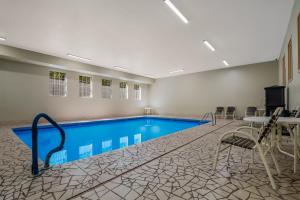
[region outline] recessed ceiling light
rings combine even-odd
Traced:
[[[143,74],[143,76],[150,77],[155,77],[153,75],[149,74]]]
[[[164,4],[165,2],[169,7],[182,21],[187,24],[188,23],[189,23],[187,19],[177,8],[170,0],[164,0]]]
[[[179,73],[184,71],[184,69],[180,69],[178,70],[177,70],[169,72],[170,74]]]
[[[86,61],[91,61],[91,59],[85,58],[71,54],[67,54],[67,56],[77,59],[78,59]]]
[[[223,64],[226,66],[229,66],[228,62],[225,60],[223,60]]]
[[[212,51],[215,51],[215,48],[207,41],[205,40],[203,41],[206,46]]]
[[[128,69],[123,67],[115,66],[113,67],[120,70],[122,70],[127,71]]]
[[[6,39],[7,38],[1,37],[0,36],[0,41],[5,41]]]

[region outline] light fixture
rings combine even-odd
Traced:
[[[187,20],[187,19],[177,8],[170,0],[164,0],[164,4],[165,2],[173,12],[186,24],[190,22]]]
[[[203,42],[211,51],[215,51],[215,49],[208,41],[204,40]]]
[[[154,77],[154,75],[148,74],[143,74],[144,76],[149,77]]]
[[[223,64],[226,66],[229,66],[228,62],[225,60],[223,60]]]
[[[127,71],[128,69],[123,67],[115,66],[113,67],[120,70],[122,70]]]
[[[1,37],[0,36],[0,41],[5,41],[6,39],[7,38]]]
[[[170,74],[179,73],[184,71],[184,69],[180,69],[178,70],[177,70],[169,72]]]
[[[67,56],[77,59],[79,59],[85,61],[91,61],[91,59],[85,58],[71,54],[67,54]]]

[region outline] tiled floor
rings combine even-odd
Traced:
[[[9,127],[0,127],[0,199],[107,199],[111,200],[116,199],[300,199],[300,171],[296,175],[292,173],[292,159],[282,155],[278,157],[283,174],[275,177],[277,183],[280,187],[278,191],[272,190],[267,175],[258,157],[253,165],[250,152],[234,148],[230,161],[230,166],[228,170],[225,162],[226,152],[222,153],[219,162],[217,173],[212,174],[211,168],[218,136],[226,131],[239,126],[239,122],[219,120],[217,126],[205,125],[193,128],[135,146],[66,164],[47,171],[37,178],[33,178],[30,173],[30,151],[14,136]]]
[[[294,175],[291,169],[292,164],[292,160],[284,156],[279,156],[280,165],[283,172],[281,176],[275,176],[277,184],[281,187],[275,192],[269,184],[269,180],[263,166],[257,156],[253,165],[252,158],[249,150],[243,151],[238,148],[234,148],[230,161],[230,166],[228,169],[225,159],[227,155],[225,151],[219,163],[217,173],[212,175],[212,163],[215,150],[216,141],[219,135],[225,131],[232,128],[237,125],[236,123],[227,126],[196,141],[186,146],[159,158],[137,169],[123,175],[113,180],[79,196],[76,200],[83,199],[201,199],[205,200],[222,199],[230,199],[234,200],[243,199],[276,199],[280,200],[285,199],[289,200],[296,199],[300,199],[300,172]],[[273,166],[273,173],[275,171]]]

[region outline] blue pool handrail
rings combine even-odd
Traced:
[[[55,147],[54,149],[50,150],[46,156],[45,161],[44,168],[48,168],[51,155],[54,153],[59,151],[63,149],[65,141],[65,133],[63,129],[51,118],[46,114],[44,113],[39,113],[34,119],[32,125],[32,171],[33,175],[37,175],[39,174],[38,161],[38,123],[41,118],[43,118],[47,120],[49,122],[56,128],[59,130],[61,137],[61,141],[59,145],[60,146]]]

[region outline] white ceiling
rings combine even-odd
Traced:
[[[278,57],[287,27],[294,0],[171,0],[188,19],[190,23],[184,24],[166,5],[162,0],[28,0],[24,1],[16,0],[0,0],[0,36],[7,37],[6,41],[0,43],[61,57],[71,59],[65,54],[69,53],[91,59],[90,64],[110,68],[114,66],[122,66],[128,68],[128,72],[156,78],[215,69],[225,67],[221,60],[226,59],[231,66],[235,66],[273,60]],[[208,40],[217,50],[213,53],[203,44],[203,40]],[[168,72],[185,68],[185,71],[177,74],[172,74]]]

